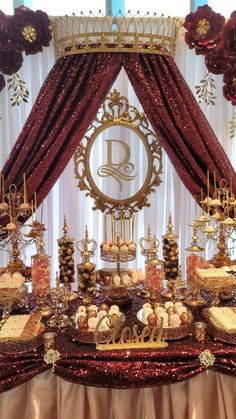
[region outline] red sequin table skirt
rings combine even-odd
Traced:
[[[88,386],[108,388],[120,388],[124,389],[149,387],[180,382],[191,378],[205,371],[205,366],[200,362],[199,355],[206,349],[210,350],[215,358],[214,364],[209,369],[213,371],[234,376],[236,372],[236,346],[213,341],[209,335],[203,345],[198,343],[191,337],[168,343],[169,347],[159,350],[101,351],[97,351],[94,346],[74,342],[65,331],[59,333],[57,340],[57,348],[61,356],[55,366],[55,374],[67,381]],[[44,362],[44,354],[43,347],[39,347],[35,351],[19,354],[14,353],[0,354],[0,392],[4,392],[21,384],[52,367]],[[134,324],[137,311],[143,303],[142,298],[136,297],[133,301],[131,306],[127,307],[125,314],[130,324]]]

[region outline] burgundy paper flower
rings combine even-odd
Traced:
[[[9,49],[7,50],[0,50],[0,69],[2,73],[7,75],[11,75],[18,71],[20,68],[22,64],[23,60],[22,53],[18,52],[13,49]]]
[[[5,80],[3,75],[1,73],[0,75],[0,91],[4,89],[3,88],[5,87]]]
[[[5,31],[1,29],[0,30],[0,49],[7,49],[8,47],[9,42],[9,38]]]
[[[236,105],[236,65],[231,68],[230,68],[224,73],[224,77],[223,80],[225,84],[223,87],[223,93],[225,98],[229,101],[231,101],[232,105]]]
[[[222,37],[222,43],[225,53],[226,54],[230,56],[236,56],[236,11],[234,11],[231,15],[230,19],[226,22],[223,32]]]
[[[230,59],[224,55],[224,50],[221,48],[217,48],[219,49],[214,49],[209,52],[205,55],[205,63],[208,70],[210,72],[214,74],[223,74],[225,71],[230,65]]]
[[[185,42],[188,44],[189,48],[196,48],[196,54],[204,54],[211,49],[216,47],[219,43],[221,33],[225,18],[221,15],[219,13],[215,13],[207,4],[203,6],[199,6],[196,12],[192,12],[186,16],[185,21],[183,26],[188,30],[185,34]]]
[[[17,46],[18,51],[25,51],[26,55],[35,54],[41,51],[43,46],[48,46],[52,36],[50,28],[50,21],[46,13],[39,10],[35,12],[25,7],[21,7],[15,10],[15,14],[8,19],[7,28],[9,35]]]

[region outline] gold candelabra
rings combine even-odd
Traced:
[[[10,260],[5,270],[12,273],[16,271],[26,274],[27,269],[20,257],[20,249],[27,247],[34,242],[35,244],[42,233],[44,229],[43,224],[36,220],[36,214],[34,220],[33,217],[34,212],[36,213],[37,208],[36,193],[34,196],[34,200],[29,205],[27,198],[27,193],[25,175],[23,177],[24,190],[23,194],[18,191],[15,184],[11,184],[8,191],[5,194],[4,185],[4,176],[0,174],[0,194],[1,198],[0,207],[0,235],[2,239],[0,242],[0,248],[6,249],[9,244],[11,247],[11,251]],[[24,220],[28,218],[32,213],[32,224],[24,224]],[[29,230],[23,232],[24,228]]]
[[[228,186],[226,180],[222,179],[217,188],[215,172],[214,173],[214,193],[211,198],[209,194],[209,170],[207,173],[207,196],[203,198],[203,193],[201,190],[201,199],[202,215],[193,222],[194,231],[198,230],[206,236],[207,240],[212,240],[217,242],[218,251],[214,256],[210,262],[216,267],[220,267],[232,264],[227,247],[227,240],[232,238],[236,230],[236,200],[232,190],[232,185]]]

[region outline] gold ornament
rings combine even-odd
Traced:
[[[206,349],[200,353],[199,358],[200,362],[206,369],[214,364],[215,360],[215,356],[212,354],[210,350]]]
[[[55,370],[55,365],[58,360],[61,359],[61,355],[59,351],[58,350],[50,349],[49,349],[44,356],[44,362],[47,364],[52,364],[51,372],[54,372]]]

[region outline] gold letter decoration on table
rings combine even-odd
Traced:
[[[110,339],[103,340],[99,339],[99,327],[101,323],[106,317],[109,319],[109,316],[103,316],[99,321],[96,328],[94,338],[97,350],[112,350],[145,349],[153,349],[164,348],[168,346],[168,344],[162,336],[163,326],[163,318],[159,326],[152,328],[145,326],[139,334],[138,325],[133,325],[133,328],[126,326],[121,331],[121,327],[123,323],[119,320],[115,323],[114,328],[112,335]]]

